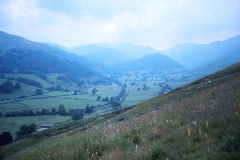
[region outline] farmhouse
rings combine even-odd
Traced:
[[[39,129],[36,130],[39,131],[45,130],[51,127],[55,126],[55,124],[53,123],[43,123]]]

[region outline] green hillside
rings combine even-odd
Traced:
[[[117,160],[122,159],[219,159],[240,159],[240,153],[240,62],[224,70],[208,76],[165,94],[153,98],[124,110],[107,114],[103,116],[62,124],[42,133],[38,133],[19,140],[1,148],[1,154],[3,159],[113,159]]]

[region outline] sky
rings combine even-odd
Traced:
[[[0,0],[0,30],[12,34],[20,36],[32,41],[42,42],[57,43],[67,47],[71,47],[89,44],[107,42],[107,43],[130,42],[135,44],[151,46],[158,50],[162,50],[167,49],[179,43],[208,43],[219,40],[224,40],[240,34],[240,0],[119,0],[27,0]]]

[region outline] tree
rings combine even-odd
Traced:
[[[9,80],[7,80],[7,81],[1,84],[0,87],[0,93],[8,93],[6,94],[14,92],[14,87],[11,81]]]
[[[53,109],[52,107],[51,112],[52,115],[56,115],[57,113],[56,109],[54,107]]]
[[[0,146],[4,145],[9,144],[13,141],[13,138],[11,134],[9,133],[11,132],[2,132],[2,134],[0,136]]]
[[[42,109],[41,114],[42,115],[48,115],[49,111],[46,109]]]
[[[77,95],[77,92],[79,91],[75,90],[74,91],[74,95]]]
[[[121,104],[115,101],[112,105],[112,109],[113,107],[115,111],[117,109],[122,106],[121,105]]]
[[[66,113],[65,108],[63,104],[62,103],[59,107],[59,114],[62,115],[66,115]]]
[[[19,138],[25,135],[30,134],[36,131],[37,127],[35,124],[36,123],[32,123],[29,125],[25,124],[21,126],[18,132],[16,132],[17,136],[17,138]]]
[[[101,100],[101,96],[98,96],[97,99],[97,101],[100,101]]]
[[[109,98],[107,97],[101,99],[103,100],[101,101],[105,102],[109,102]]]
[[[40,111],[36,111],[36,115],[41,115],[41,112]]]
[[[27,110],[23,110],[19,112],[19,116],[27,116],[28,114]]]
[[[56,86],[56,91],[62,91],[64,89],[59,85]]]
[[[93,90],[92,88],[92,93],[94,96],[96,92],[97,92],[99,91],[95,88]]]
[[[71,116],[73,120],[78,120],[83,119],[84,114],[84,110],[82,109],[78,109],[74,111],[73,110],[72,116]]]
[[[29,116],[34,116],[34,112],[30,110],[29,110],[27,114]]]
[[[88,104],[85,109],[85,113],[88,114],[93,113],[93,106],[89,107]]]
[[[15,83],[14,88],[14,89],[19,90],[21,89],[21,85],[19,82]]]
[[[43,93],[42,89],[36,89],[35,95],[42,95]]]
[[[110,104],[113,104],[115,100],[115,98],[114,97],[110,97]]]

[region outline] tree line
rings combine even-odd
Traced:
[[[86,109],[71,109],[67,112],[64,105],[62,104],[57,108],[59,109],[54,108],[54,106],[51,110],[45,109],[40,110],[42,111],[37,111],[35,112],[31,110],[13,111],[9,112],[5,112],[3,116],[1,111],[0,114],[0,118],[1,116],[10,117],[27,116],[32,116],[49,115],[71,115],[73,120],[77,120],[78,118],[75,118],[77,114],[81,114],[79,112],[83,113],[82,117],[80,117],[81,120],[85,114],[89,114],[94,112],[94,108],[96,107],[92,106],[91,107],[88,105],[84,108]]]

